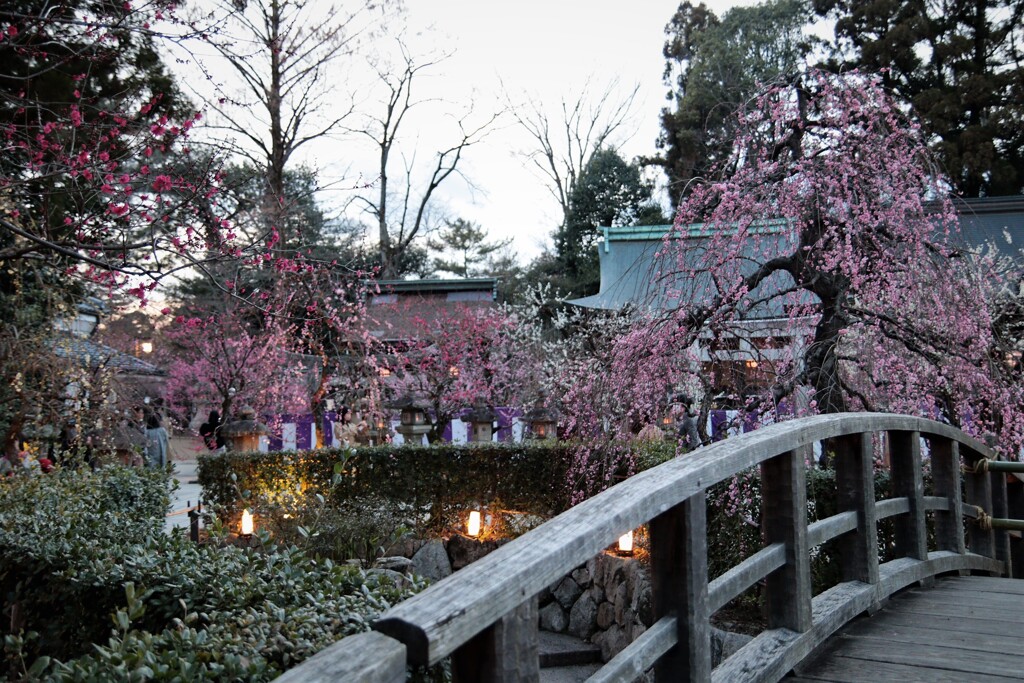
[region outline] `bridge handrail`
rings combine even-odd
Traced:
[[[661,620],[612,661],[595,680],[656,662],[666,671],[689,672],[690,680],[711,680],[708,646],[710,615],[755,582],[767,579],[768,633],[790,632],[807,636],[788,649],[801,652],[818,641],[820,611],[843,594],[847,610],[876,602],[900,587],[900,577],[910,582],[957,568],[1000,572],[1007,554],[991,531],[972,533],[969,553],[962,534],[960,459],[996,458],[991,448],[950,425],[912,416],[872,413],[851,413],[810,417],[784,422],[711,445],[639,474],[586,501],[386,612],[373,629],[403,643],[409,664],[433,664],[451,655],[455,673],[472,671],[476,680],[506,680],[509,672],[536,669],[536,594],[606,548],[624,532],[650,522],[652,581],[655,613]],[[764,549],[709,583],[706,562],[705,490],[759,464],[762,472]],[[812,443],[828,440],[834,445],[840,514],[807,526],[805,464]],[[818,597],[811,596],[809,547],[839,537],[844,558],[844,583]],[[894,499],[874,502],[871,434],[890,433]],[[904,563],[878,565],[876,519],[897,514],[896,545]],[[992,475],[968,475],[969,501],[992,510]],[[944,495],[924,497],[919,436],[929,440],[936,490]],[[938,554],[926,551],[925,513],[935,511]],[[776,667],[793,658],[776,654]],[[842,611],[834,605],[826,622]]]

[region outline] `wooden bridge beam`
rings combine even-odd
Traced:
[[[838,539],[842,563],[843,580],[877,584],[879,580],[879,561],[877,537],[877,519],[875,503],[873,456],[873,446],[870,432],[836,438],[833,443],[837,453],[835,464],[838,507],[839,512],[854,511],[857,515],[857,529]]]
[[[1009,518],[1006,476],[1003,472],[989,472],[992,492],[992,509],[991,516],[999,518]],[[1007,576],[1012,576],[1010,538],[1006,530],[995,530],[995,558],[1005,563]]]
[[[935,495],[949,498],[949,510],[934,512],[937,549],[964,554],[966,549],[963,533],[962,497],[961,486],[961,462],[958,442],[947,438],[931,437],[929,441],[932,462],[933,484]]]
[[[979,507],[989,515],[993,509],[992,476],[987,472],[976,472],[971,468],[964,472],[966,504]],[[982,529],[978,524],[968,524],[967,548],[973,553],[989,557],[995,557],[995,532],[991,529]],[[972,466],[980,456],[976,453],[970,452],[970,458]]]
[[[677,626],[677,644],[666,653],[655,666],[655,680],[659,683],[671,681],[690,681],[694,683],[709,681],[711,676],[710,632],[710,615],[708,611],[708,597],[706,505],[705,494],[702,490],[678,505],[652,519],[649,526],[651,549],[652,594],[656,620],[668,615],[675,614]]]
[[[919,560],[928,559],[927,547],[926,511],[924,504],[924,491],[921,459],[920,432],[895,431],[890,433],[892,447],[891,452],[893,497],[905,497],[909,503],[909,512],[895,519],[895,548],[897,557],[907,557]]]
[[[518,608],[472,638],[452,655],[452,672],[454,683],[538,683],[540,674],[539,663],[538,604],[535,595]]]
[[[766,460],[761,465],[763,522],[766,545],[782,542],[786,549],[786,564],[766,577],[766,596],[768,629],[785,628],[798,632],[807,632],[812,626],[811,600],[812,593],[809,550],[807,536],[807,502],[805,461],[810,449],[805,447],[793,450]]]

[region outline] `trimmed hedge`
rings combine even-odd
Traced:
[[[421,587],[399,588],[386,576],[314,558],[297,548],[264,547],[259,550],[193,544],[180,535],[169,536],[162,531],[168,502],[166,473],[113,467],[91,472],[62,471],[43,476],[10,478],[0,481],[0,576],[4,613],[14,617],[3,621],[8,677],[68,681],[95,680],[269,680],[343,636],[364,631],[376,615]]]
[[[261,453],[253,452],[200,455],[198,462],[198,479],[204,490],[205,501],[224,518],[234,521],[248,502],[254,500],[277,503],[283,510],[301,505],[301,500],[319,494],[333,504],[369,499],[383,499],[408,505],[415,513],[430,513],[428,525],[435,530],[458,524],[467,504],[499,504],[502,508],[548,517],[570,507],[567,477],[573,454],[573,446],[559,442],[534,442],[522,444],[444,445],[361,448],[357,450],[323,449],[314,451]]]

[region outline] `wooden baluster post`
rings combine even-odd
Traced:
[[[875,502],[873,455],[873,446],[870,432],[837,438],[833,441],[837,454],[835,462],[838,511],[854,511],[857,515],[857,530],[840,537],[839,542],[843,580],[877,584],[879,580],[879,562]]]
[[[963,554],[966,550],[963,529],[961,478],[961,463],[958,442],[947,438],[937,437],[929,437],[932,466],[934,494],[948,498],[950,506],[949,511],[938,511],[934,513],[937,549]]]
[[[992,481],[989,473],[976,473],[968,470],[965,474],[965,495],[967,504],[980,508],[987,514],[991,515],[993,510]],[[970,552],[988,557],[995,557],[995,535],[993,530],[984,530],[975,521],[968,525],[967,546]],[[981,456],[971,451],[971,463],[976,463]]]
[[[991,472],[992,510],[992,517],[1005,519],[1009,517],[1006,478],[1006,474],[999,472]],[[994,530],[995,558],[1005,563],[1005,576],[1012,576],[1010,537],[1007,530]]]
[[[806,447],[779,455],[761,464],[763,510],[762,517],[766,544],[784,543],[786,551],[786,564],[766,577],[766,587],[768,628],[785,628],[804,633],[812,627],[810,559],[807,538],[807,502],[805,461]]]
[[[710,681],[711,673],[710,634],[710,616],[708,610],[707,539],[705,493],[701,491],[675,507],[651,520],[649,527],[650,532],[653,603],[656,619],[673,613],[677,618],[678,642],[655,666],[655,680],[659,683],[670,681],[688,681],[695,683]]]
[[[468,641],[452,655],[452,670],[455,683],[539,683],[538,605],[536,595],[512,612]]]
[[[892,446],[891,459],[893,493],[895,497],[906,497],[909,502],[909,513],[895,517],[895,549],[898,557],[907,557],[919,560],[927,560],[927,545],[926,512],[924,508],[924,491],[921,461],[920,432],[895,431],[890,434]]]

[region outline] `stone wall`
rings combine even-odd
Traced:
[[[650,582],[646,568],[638,560],[602,553],[576,569],[539,595],[540,625],[542,630],[564,633],[589,641],[600,647],[603,661],[608,661],[653,624]]]
[[[602,660],[607,662],[643,633],[654,623],[651,586],[647,568],[636,559],[601,553],[542,591],[538,598],[540,630],[568,634],[600,646]],[[386,570],[408,571],[437,581],[495,550],[507,541],[481,541],[456,535],[446,540],[419,541],[408,539],[390,551],[399,557],[382,557],[376,565]],[[715,666],[750,640],[750,636],[735,634],[713,628],[711,640],[712,661]]]
[[[539,595],[539,612],[540,628],[547,631],[570,634],[598,645],[606,662],[653,624],[650,583],[646,568],[635,559],[602,553],[574,570]],[[407,566],[394,558],[381,558],[377,565],[397,570],[410,569],[415,573],[437,581],[500,547],[504,541],[480,541],[455,534],[447,540],[407,541],[405,547],[391,549],[392,553],[412,558]]]

